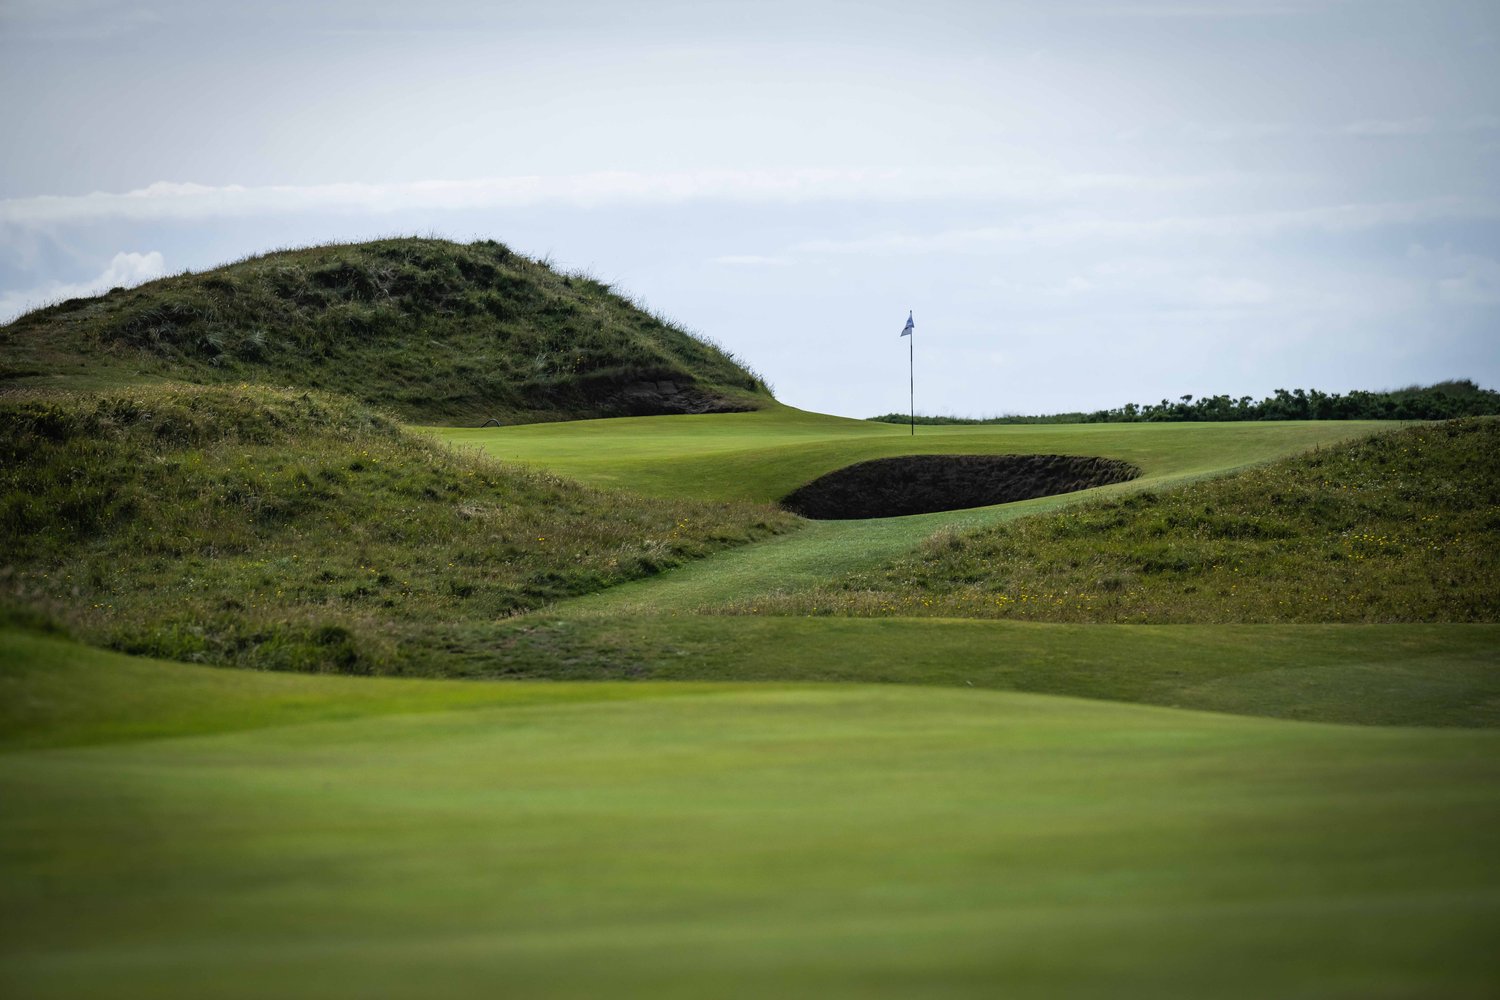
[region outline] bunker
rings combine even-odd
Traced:
[[[783,508],[812,519],[856,519],[898,516],[978,507],[1067,493],[1138,478],[1141,470],[1127,462],[1108,458],[1053,455],[913,455],[861,462],[827,474],[799,488],[781,500]]]

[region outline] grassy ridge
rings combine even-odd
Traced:
[[[0,626],[0,751],[178,738],[312,723],[491,708],[722,693],[746,689],[744,685],[667,682],[650,686],[606,683],[488,684],[220,669],[127,655],[87,646],[59,636]]]
[[[576,679],[615,676],[623,669],[651,681],[878,683],[1015,691],[1309,721],[1372,725],[1500,727],[1500,624],[1370,625],[1109,625],[902,617],[852,618],[747,615],[732,617],[679,614],[558,617],[555,612],[519,620],[530,676]]]
[[[800,595],[741,601],[732,610],[776,614],[930,615],[944,617],[1002,617],[1071,622],[1368,622],[1500,620],[1500,569],[1493,557],[1500,531],[1500,421],[1468,420],[1402,430],[1217,479],[1078,505],[1045,517],[1014,520],[973,533],[939,532],[909,555]]]
[[[492,673],[505,670],[509,631],[502,619],[512,613],[650,574],[711,551],[787,529],[794,519],[767,507],[745,504],[645,501],[619,493],[605,494],[540,473],[505,467],[477,455],[459,455],[345,399],[244,386],[214,389],[143,389],[91,397],[11,397],[0,403],[0,593],[8,603],[53,617],[88,640],[132,652],[248,667],[351,672]]]
[[[764,384],[723,351],[639,308],[597,280],[562,274],[490,240],[463,245],[432,239],[392,239],[270,253],[198,274],[179,275],[91,299],[76,299],[28,314],[0,329],[0,384],[101,387],[153,377],[212,384],[251,381],[336,391],[420,422],[478,422],[491,417],[505,421],[752,408],[770,400]]]
[[[120,658],[96,652],[69,667],[69,689],[142,687],[148,704],[177,700],[160,738],[0,754],[0,984],[12,996],[295,997],[341,993],[388,996],[609,996],[1054,997],[1488,995],[1497,977],[1488,931],[1500,915],[1500,879],[1491,834],[1500,817],[1497,733],[1303,725],[1016,694],[914,688],[771,686],[700,696],[674,685],[597,685],[493,685],[376,680],[377,694],[348,697],[343,718],[324,708],[351,679],[267,675],[128,661],[129,679],[110,676]],[[191,700],[199,684],[223,693]]]
[[[487,429],[446,429],[436,433],[452,443],[482,447],[490,456],[521,461],[597,485],[664,497],[701,496],[772,499],[827,471],[864,458],[913,453],[1073,454],[1123,457],[1145,470],[1141,480],[1097,491],[1105,494],[1163,487],[1359,437],[1390,425],[1366,422],[1311,422],[1202,425],[1153,424],[1046,427],[962,428],[911,437],[897,429],[774,406],[758,412],[697,417],[645,418]],[[555,613],[648,615],[660,612],[689,612],[738,600],[815,589],[844,574],[872,569],[909,551],[940,530],[971,531],[1008,520],[1061,509],[1093,494],[1079,494],[963,511],[853,522],[810,522],[793,535],[711,557],[661,577],[627,585],[565,605]]]

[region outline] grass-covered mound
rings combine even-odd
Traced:
[[[0,330],[0,384],[100,387],[158,377],[208,384],[247,381],[337,391],[419,422],[470,423],[750,409],[770,399],[765,385],[724,351],[641,309],[596,279],[562,274],[490,240],[467,244],[412,238],[274,252],[198,274],[183,274],[95,298],[75,299],[28,314]]]
[[[1072,622],[1495,622],[1500,615],[1500,420],[1470,419],[1392,432],[1221,478],[1075,506],[1061,512],[1003,523],[975,533],[940,532],[911,554],[804,594],[735,603],[733,610],[756,613],[964,616]]]
[[[12,396],[0,404],[0,601],[53,619],[93,643],[177,659],[263,668],[371,673],[504,673],[515,652],[505,615],[654,573],[704,553],[783,530],[793,518],[764,505],[651,500],[589,488],[453,450],[344,398],[255,387],[137,389],[94,396]]]

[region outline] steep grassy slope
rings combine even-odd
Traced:
[[[739,603],[736,610],[763,613],[1003,617],[1072,622],[1495,622],[1500,614],[1500,420],[1470,419],[1402,430],[1216,479],[1102,500],[1044,516],[1010,521],[975,533],[941,532],[905,557],[795,596]]]
[[[72,713],[82,745],[0,751],[0,992],[13,997],[689,997],[1351,997],[1490,997],[1498,977],[1492,932],[1500,913],[1500,875],[1493,835],[1500,816],[1500,733],[1308,725],[993,692],[859,686],[764,685],[709,693],[680,685],[485,685],[269,675],[157,663],[83,650],[50,692],[89,703]],[[172,708],[152,732],[124,732],[95,715],[111,701]],[[18,654],[40,658],[31,679],[68,655],[45,641]],[[34,686],[11,687],[29,705]]]
[[[501,466],[478,455],[459,455],[343,398],[251,387],[202,389],[140,389],[96,396],[12,396],[0,401],[0,599],[61,621],[91,641],[135,652],[253,667],[352,672],[504,673],[510,632],[505,615],[652,573],[708,552],[789,528],[792,516],[752,504],[645,501],[620,493],[605,494],[542,474]]]
[[[337,391],[419,422],[478,423],[491,417],[507,422],[648,413],[702,412],[753,408],[770,400],[764,385],[723,351],[640,309],[599,281],[561,274],[489,240],[463,245],[432,239],[393,239],[271,253],[198,274],[187,274],[39,310],[0,328],[0,384],[98,387],[154,377],[210,384],[243,381]]]

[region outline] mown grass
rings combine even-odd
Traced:
[[[8,603],[51,617],[88,641],[131,652],[257,668],[365,673],[505,673],[512,613],[651,574],[712,551],[788,529],[795,519],[768,507],[747,504],[650,501],[596,490],[473,455],[460,455],[340,397],[242,386],[210,389],[142,389],[88,397],[10,397],[0,403],[0,592]]]
[[[1308,721],[1372,725],[1500,727],[1500,624],[1310,625],[1099,625],[918,617],[714,616],[687,613],[578,615],[563,617],[556,610],[518,620],[518,643],[528,651],[522,676],[584,680],[628,676],[654,681],[877,683],[1017,691]]]
[[[720,553],[663,576],[605,591],[557,609],[565,617],[576,613],[634,615],[701,610],[729,602],[818,589],[843,575],[873,569],[910,551],[940,530],[967,532],[1013,519],[1058,510],[1087,498],[1185,482],[1362,436],[1391,425],[1369,422],[1102,425],[1057,427],[974,427],[910,437],[896,428],[773,406],[754,413],[662,418],[628,418],[488,429],[446,429],[436,433],[453,444],[479,447],[492,456],[523,462],[600,486],[667,498],[685,496],[773,500],[823,473],[861,459],[913,453],[1002,454],[1052,453],[1122,457],[1144,469],[1141,480],[1092,492],[969,510],[865,521],[807,522],[800,531],[751,547]]]
[[[472,684],[308,677],[211,670],[86,651],[64,669],[52,695],[92,703],[70,711],[86,746],[10,745],[0,764],[0,986],[13,997],[495,996],[1178,997],[1489,996],[1499,975],[1488,933],[1500,915],[1500,872],[1491,831],[1500,820],[1500,736],[1492,732],[1309,725],[1017,694],[907,687],[775,685],[705,694],[677,685]],[[131,711],[161,707],[157,733],[112,731],[99,709],[134,690]],[[57,660],[54,640],[42,640],[31,676],[44,678]]]
[[[0,751],[166,739],[324,722],[475,709],[721,693],[747,689],[745,685],[668,682],[650,685],[594,683],[492,684],[237,670],[170,662],[94,648],[62,636],[13,627],[0,627]]]
[[[1093,501],[1039,517],[1013,520],[974,532],[940,531],[908,555],[803,593],[741,600],[727,609],[738,613],[986,617],[1075,622],[1493,622],[1500,618],[1500,564],[1493,558],[1500,531],[1500,422],[1473,419],[1401,430],[1220,478]]]
[[[434,239],[392,239],[275,252],[197,274],[184,274],[90,299],[76,299],[33,312],[0,329],[0,385],[101,388],[159,378],[214,384],[246,380],[338,392],[420,422],[520,421],[670,411],[629,393],[629,386],[670,381],[681,386],[679,405],[740,408],[762,405],[771,399],[763,382],[720,348],[640,308],[608,286],[587,276],[562,274],[490,240],[462,245]]]
[[[864,460],[914,454],[1054,454],[1103,457],[1127,461],[1144,471],[1137,485],[1189,476],[1213,475],[1390,428],[1390,423],[1358,421],[1032,426],[972,426],[923,429],[914,437],[894,425],[826,416],[775,404],[754,412],[692,416],[648,417],[490,428],[443,428],[433,432],[452,444],[477,447],[498,459],[528,463],[595,486],[624,489],[650,496],[775,501],[824,474]]]

